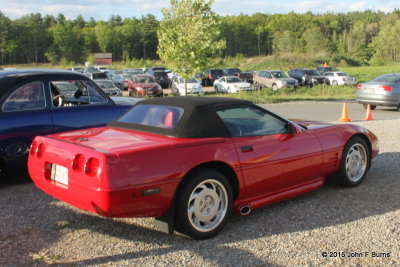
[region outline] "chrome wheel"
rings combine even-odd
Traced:
[[[365,171],[367,167],[368,159],[367,153],[363,145],[356,143],[349,150],[346,156],[346,164],[345,166],[347,175],[350,181],[356,183],[361,179],[363,178]]]
[[[208,179],[197,185],[190,195],[187,208],[187,214],[191,226],[200,232],[208,232],[213,230],[221,224],[226,215],[228,207],[227,203],[228,199],[228,194],[223,184],[216,180],[212,179]]]

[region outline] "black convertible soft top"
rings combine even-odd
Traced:
[[[230,133],[224,123],[216,113],[217,110],[241,106],[250,106],[254,104],[250,101],[231,98],[186,96],[188,97],[178,97],[154,98],[138,102],[129,112],[135,112],[135,107],[141,105],[163,105],[180,107],[184,109],[184,113],[181,119],[175,128],[169,129],[137,124],[122,122],[116,120],[108,124],[108,126],[142,131],[147,132],[181,138],[196,138],[219,137],[229,137]]]

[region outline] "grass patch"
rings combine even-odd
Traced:
[[[205,96],[211,96],[230,97],[242,99],[251,101],[255,103],[263,104],[268,103],[277,103],[291,101],[321,101],[344,100],[355,100],[355,86],[339,86],[319,85],[311,88],[303,87],[296,89],[288,88],[275,91],[266,88],[262,90],[258,91],[250,92],[241,92],[237,94],[217,94],[213,92],[207,92]]]

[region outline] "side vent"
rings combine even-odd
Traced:
[[[334,153],[330,155],[329,154],[329,158],[328,156],[325,164],[325,168],[328,169],[333,169],[338,167],[339,165],[339,153]]]

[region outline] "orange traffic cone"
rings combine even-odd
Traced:
[[[328,63],[326,61],[324,64],[324,67],[328,67]]]
[[[371,105],[369,103],[367,107],[366,117],[363,119],[367,121],[369,120],[373,120],[372,113]]]
[[[351,120],[348,116],[347,107],[346,103],[343,103],[343,106],[342,115],[338,120],[338,122],[351,122]]]

